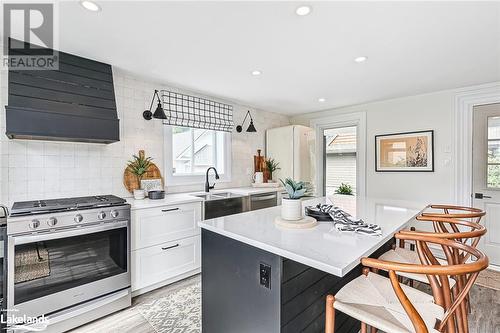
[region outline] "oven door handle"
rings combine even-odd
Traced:
[[[21,235],[18,236],[14,235],[8,237],[13,239],[15,245],[31,243],[77,236],[121,228],[129,226],[127,220],[122,221],[109,223],[100,224],[96,226],[86,227],[79,227],[70,229],[62,230],[58,230],[54,232],[50,232],[37,234]]]

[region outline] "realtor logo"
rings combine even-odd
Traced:
[[[54,70],[58,69],[58,56],[57,51],[54,51],[55,44],[54,13],[54,3],[3,3],[3,29],[4,33],[3,40],[4,45],[3,49],[4,53],[3,66],[11,69],[22,70]]]

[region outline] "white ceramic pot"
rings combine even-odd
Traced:
[[[281,215],[281,217],[285,220],[298,220],[302,219],[303,216],[302,211],[302,200],[300,199],[294,199],[282,198]]]
[[[133,193],[134,199],[139,200],[141,200],[145,198],[145,191],[141,189],[137,189],[139,190],[134,190]]]

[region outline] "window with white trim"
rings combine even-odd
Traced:
[[[204,181],[207,168],[212,167],[216,168],[221,178],[219,181],[230,181],[230,177],[231,165],[230,166],[231,154],[230,133],[205,129],[175,126],[166,126],[165,131],[166,159],[166,171],[167,185],[196,184]]]

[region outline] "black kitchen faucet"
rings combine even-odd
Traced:
[[[219,179],[219,176],[217,171],[215,167],[209,167],[206,172],[205,190],[205,192],[209,192],[211,190],[209,189],[214,189],[215,185],[215,183],[212,185],[209,184],[208,176],[211,169],[213,169],[215,173],[215,179]]]

